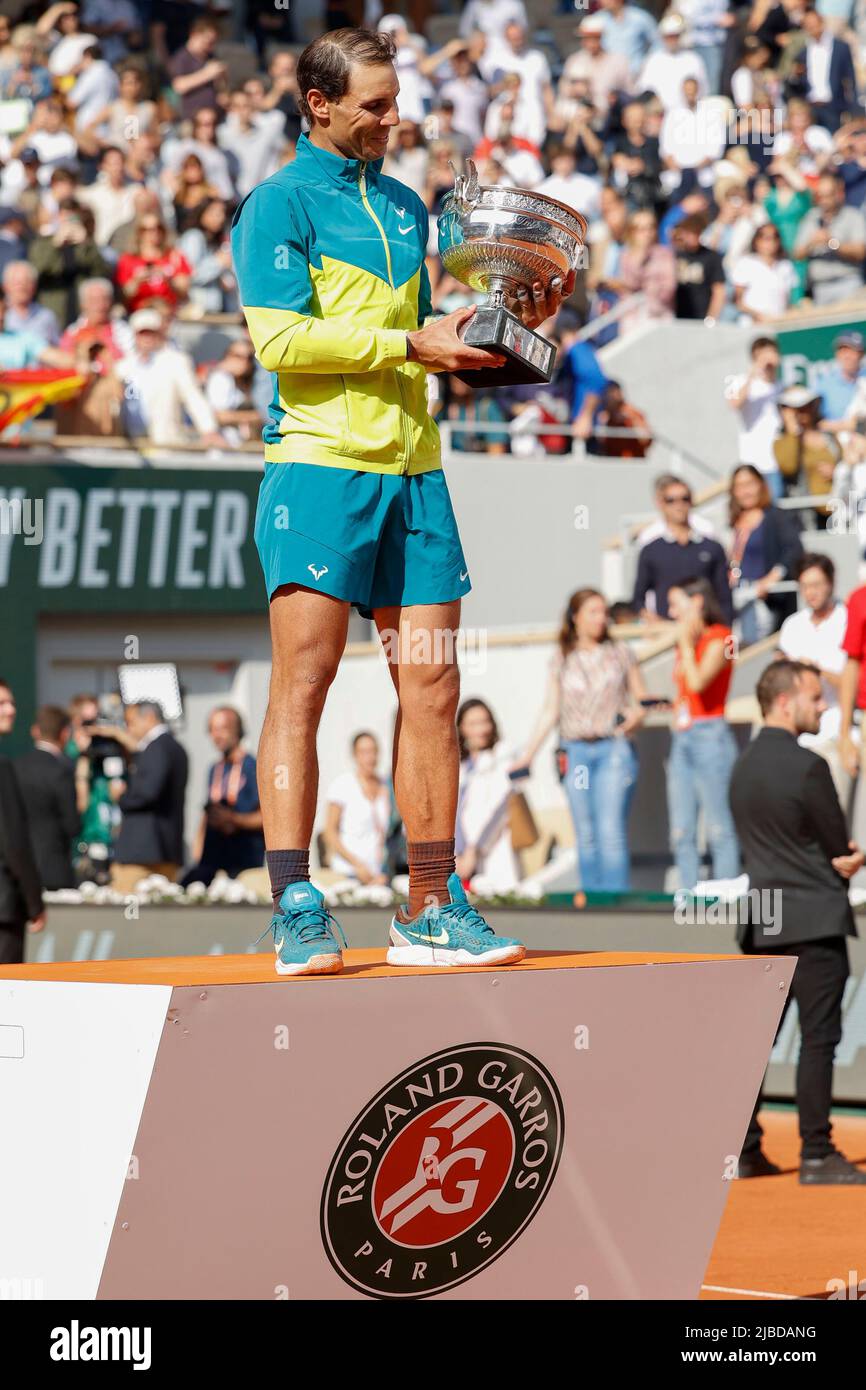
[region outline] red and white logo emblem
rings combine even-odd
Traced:
[[[362,1292],[385,1298],[423,1298],[475,1276],[515,1240],[539,1209],[557,1169],[563,1140],[562,1106],[556,1084],[541,1063],[518,1049],[500,1044],[472,1044],[443,1051],[414,1065],[384,1088],[355,1120],[332,1161],[323,1193],[321,1215],[323,1240],[331,1262],[342,1277]]]

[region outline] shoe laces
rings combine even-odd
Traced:
[[[439,915],[445,915],[449,921],[455,921],[461,926],[481,933],[494,935],[493,928],[469,901],[461,903],[453,903],[433,908],[427,919],[431,925],[435,925]]]
[[[326,907],[306,907],[290,914],[274,913],[269,925],[257,940],[256,945],[270,932],[274,931],[278,926],[284,926],[300,943],[307,944],[319,940],[332,940],[331,928],[335,928],[345,948],[348,949],[348,942],[340,924]]]

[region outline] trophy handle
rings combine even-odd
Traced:
[[[469,208],[478,201],[480,194],[480,188],[475,162],[468,157],[464,162],[464,172],[458,173],[455,169],[453,162],[449,159],[449,165],[455,177],[455,184],[453,192],[453,199],[464,208]]]

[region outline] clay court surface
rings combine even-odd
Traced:
[[[785,1169],[781,1176],[732,1182],[723,1217],[705,1276],[701,1299],[713,1300],[827,1299],[827,1280],[840,1279],[848,1283],[849,1271],[857,1271],[857,1280],[866,1280],[866,1186],[849,1190],[843,1187],[805,1188],[798,1183],[799,1142],[794,1111],[763,1111],[764,1147],[768,1157]],[[866,1117],[835,1112],[833,1134],[836,1145],[853,1161],[866,1165]]]

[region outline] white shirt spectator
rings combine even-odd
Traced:
[[[40,160],[39,181],[46,186],[49,182],[51,173],[56,166],[62,163],[77,163],[78,150],[75,138],[69,131],[63,130],[53,132],[37,130],[28,139],[29,146],[36,150]]]
[[[236,158],[238,166],[235,182],[239,196],[245,197],[256,185],[272,175],[280,168],[282,151],[285,144],[284,135],[269,124],[263,124],[256,118],[248,130],[243,131],[239,125],[230,115],[219,129],[217,138],[220,146]]]
[[[641,530],[636,539],[636,545],[638,549],[642,549],[651,542],[667,534],[667,527],[663,518],[658,517]],[[716,529],[713,524],[697,512],[690,511],[688,518],[689,529],[699,537],[705,537],[716,538]]]
[[[785,656],[793,660],[813,662],[821,669],[839,675],[846,665],[847,657],[842,647],[847,625],[847,609],[844,602],[837,599],[828,618],[816,623],[810,608],[804,608],[787,618],[779,631],[778,644]],[[803,746],[812,747],[839,737],[841,718],[838,692],[827,680],[822,680],[823,698],[828,707],[821,717],[817,735],[801,735],[799,741]]]
[[[458,33],[465,38],[476,32],[484,33],[487,42],[485,56],[508,50],[508,46],[504,38],[505,30],[509,23],[515,22],[528,31],[530,27],[525,7],[521,0],[471,0],[462,9]]]
[[[731,278],[733,286],[744,288],[743,307],[767,318],[779,318],[788,311],[792,294],[797,284],[797,275],[792,264],[787,258],[783,258],[770,265],[756,255],[749,254],[740,258],[734,265]]]
[[[506,51],[498,50],[490,60],[485,53],[478,66],[487,81],[492,80],[495,73],[517,73],[522,78],[515,105],[515,131],[539,148],[543,145],[547,129],[543,91],[552,81],[551,71],[545,55],[538,49],[528,48],[520,53],[514,53],[509,47]]]
[[[113,187],[100,175],[95,183],[80,188],[77,195],[79,201],[93,211],[95,220],[94,239],[99,247],[105,247],[118,228],[131,221],[135,215],[135,196],[139,189],[138,185],[130,183],[118,189]]]
[[[565,204],[589,219],[596,219],[600,214],[600,180],[581,173],[575,172],[563,178],[552,173],[538,185],[537,191]]]
[[[810,102],[821,103],[829,103],[832,99],[832,94],[829,74],[833,40],[833,33],[826,27],[821,37],[818,41],[808,41],[806,45],[806,69],[808,85],[808,98]]]
[[[700,97],[706,96],[708,89],[706,69],[703,61],[697,53],[687,50],[669,51],[665,49],[652,51],[644,63],[636,83],[637,92],[652,91],[659,97],[666,112],[684,105],[682,89],[683,83],[688,78],[697,79]]]
[[[454,130],[468,137],[474,147],[482,138],[484,117],[489,101],[489,94],[485,83],[478,77],[472,76],[465,80],[451,77],[443,83],[439,90],[440,99],[453,102],[453,124]]]
[[[76,111],[75,124],[76,130],[83,130],[108,105],[117,98],[119,87],[118,78],[111,66],[103,59],[97,59],[90,63],[77,78],[66,98],[67,102]]]
[[[342,809],[338,833],[340,839],[349,851],[364,863],[371,873],[377,874],[383,871],[385,855],[385,842],[391,814],[389,790],[384,783],[375,800],[371,801],[365,794],[355,772],[347,772],[337,776],[328,787],[325,802],[339,805]],[[332,855],[330,867],[352,877],[357,876],[354,867],[336,852]]]
[[[517,147],[507,150],[503,147],[494,147],[493,155],[502,165],[505,177],[501,181],[503,185],[524,189],[536,189],[545,176],[543,167],[538,158],[530,151]]]
[[[190,418],[195,432],[200,435],[216,433],[218,428],[213,410],[197,381],[192,361],[188,354],[165,345],[146,358],[135,350],[117,364],[117,374],[127,387],[124,396],[124,410],[127,416],[127,427],[132,434],[145,433],[152,444],[162,447],[178,446],[189,440],[189,432],[184,424],[184,410]]]
[[[660,151],[663,157],[671,157],[681,169],[695,169],[707,160],[718,160],[724,152],[726,140],[726,112],[713,102],[698,100],[695,108],[677,107],[667,112],[660,131]],[[712,165],[699,169],[698,180],[703,184],[712,184],[714,176]],[[674,176],[673,185],[679,180]]]
[[[205,392],[208,401],[215,413],[242,410],[247,403],[247,399],[241,390],[231,372],[216,367],[207,378]],[[241,433],[237,427],[232,425],[223,425],[220,432],[228,443],[237,447],[243,442]]]
[[[741,422],[739,434],[738,462],[751,464],[764,474],[778,472],[778,466],[773,450],[773,444],[781,429],[782,423],[778,407],[778,399],[785,387],[779,382],[768,382],[762,379],[753,379],[750,383],[747,397],[739,411]],[[730,394],[735,395],[745,382],[745,374],[731,382]]]
[[[833,145],[833,137],[827,129],[813,124],[806,129],[804,141],[808,154],[801,156],[798,167],[805,178],[818,173],[816,158],[831,150]],[[791,132],[782,130],[775,136],[772,149],[774,158],[787,155],[793,144],[793,136]]]
[[[472,884],[478,887],[483,879],[484,892],[509,892],[519,881],[518,863],[512,845],[508,810],[513,786],[507,775],[507,768],[513,760],[501,747],[480,751],[460,764],[460,787],[456,825],[458,846],[466,845],[477,849],[478,858]]]

